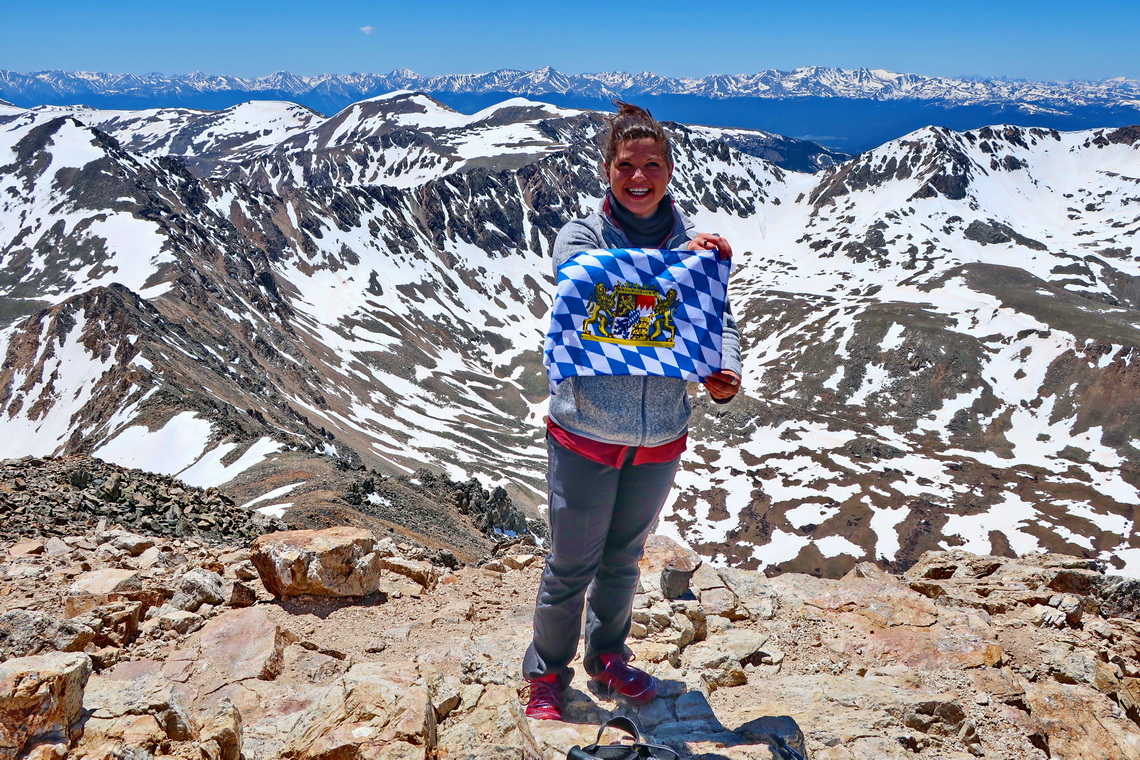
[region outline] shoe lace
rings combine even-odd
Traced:
[[[620,670],[638,669],[628,665],[636,659],[636,654],[630,653],[628,657],[619,654],[607,655],[602,655],[603,670]]]
[[[530,681],[518,690],[520,704],[543,704],[557,706],[561,697],[561,688],[558,684],[540,681]]]

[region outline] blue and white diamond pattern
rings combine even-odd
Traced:
[[[560,381],[572,376],[617,375],[647,375],[676,377],[699,382],[721,368],[721,332],[731,260],[721,260],[716,251],[678,251],[643,249],[599,250],[582,251],[560,266],[550,326],[545,342],[544,359],[552,394]],[[588,306],[599,282],[609,289],[622,284],[656,287],[663,293],[675,288],[678,292],[678,303],[674,319],[676,330],[673,348],[582,340],[581,334],[589,313]]]

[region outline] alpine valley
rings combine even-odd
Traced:
[[[542,421],[547,394],[540,350],[552,293],[549,250],[560,225],[595,208],[605,190],[597,172],[600,114],[514,98],[466,116],[421,93],[402,90],[354,103],[329,118],[290,102],[257,101],[214,111],[171,109],[116,111],[60,106],[0,107],[0,407],[3,457],[87,455],[221,489],[237,502],[309,527],[353,521],[472,557],[486,536],[522,530],[544,499]],[[671,124],[678,150],[673,195],[701,229],[729,236],[736,252],[731,294],[745,347],[745,393],[721,407],[696,388],[690,448],[661,528],[720,564],[837,576],[866,559],[900,570],[938,547],[1009,556],[1043,550],[1103,559],[1125,575],[1140,575],[1140,543],[1135,530],[1140,499],[1140,397],[1140,127],[1060,132],[1043,127],[923,128],[851,158],[767,132]],[[491,496],[450,501],[440,483],[472,483],[490,485]],[[472,514],[471,499],[503,507]]]

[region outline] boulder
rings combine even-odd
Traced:
[[[243,743],[242,721],[241,714],[229,698],[223,698],[214,707],[200,731],[199,746],[203,760],[241,760]]]
[[[219,605],[225,602],[228,598],[226,581],[218,574],[202,568],[194,568],[181,577],[179,584],[179,589],[170,601],[170,605],[177,609],[196,613],[203,604]]]
[[[115,593],[121,593],[141,590],[141,583],[138,571],[127,569],[103,568],[82,573],[74,579],[68,593],[73,596],[104,596]]]
[[[307,594],[326,596],[365,596],[378,590],[381,567],[374,536],[366,530],[344,526],[319,530],[304,530],[270,533],[255,539],[251,546],[251,559],[267,591],[276,597],[286,597]]]
[[[83,699],[84,689],[92,672],[92,663],[87,655],[79,653],[53,653],[7,660],[0,664],[0,759],[15,758],[38,744],[67,745],[81,733],[80,722],[83,717]]]
[[[691,578],[703,562],[700,556],[690,549],[667,537],[655,534],[647,539],[643,555],[639,565],[642,576],[652,584],[655,577],[659,579],[660,590],[666,599],[674,599],[682,596],[689,591]]]
[[[406,559],[401,557],[384,557],[379,559],[379,565],[382,569],[408,578],[427,590],[433,589],[441,576],[441,569],[426,561]],[[508,567],[505,563],[503,567],[505,572]]]
[[[138,557],[156,544],[154,539],[124,530],[118,529],[103,533],[99,537],[104,545],[109,545],[115,549],[124,552],[132,557]]]
[[[52,651],[61,652],[76,652],[84,650],[87,645],[95,641],[97,637],[96,631],[82,622],[58,619],[44,613],[27,610],[14,610],[0,615],[0,659],[28,656]]]

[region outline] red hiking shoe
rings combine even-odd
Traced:
[[[543,720],[561,720],[564,700],[563,688],[559,682],[557,674],[552,673],[530,681],[520,691],[520,701],[525,698],[527,706],[525,710],[526,715],[532,718]]]
[[[598,655],[604,669],[592,676],[593,680],[608,688],[611,693],[619,694],[637,703],[646,703],[657,696],[657,682],[651,675],[635,667],[630,666],[622,655],[616,653]]]

